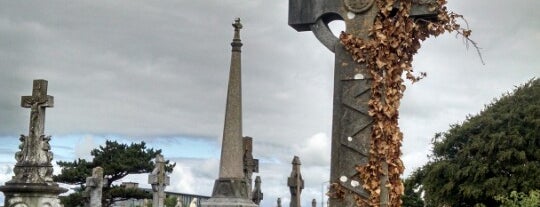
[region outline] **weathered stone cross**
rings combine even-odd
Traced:
[[[33,85],[32,96],[22,96],[21,101],[21,106],[25,108],[31,108],[31,112],[29,132],[30,137],[34,136],[39,137],[44,134],[45,112],[45,107],[54,107],[54,97],[47,95],[47,80],[34,80]]]
[[[288,176],[288,185],[290,189],[291,196],[290,207],[301,207],[301,193],[304,187],[304,181],[301,174],[300,167],[301,163],[299,158],[298,156],[294,156],[292,163],[292,170],[290,176],[289,178]]]
[[[243,160],[243,168],[246,180],[248,185],[249,197],[252,198],[252,179],[253,173],[255,173],[259,172],[259,160],[253,158],[253,138],[251,137],[244,137],[243,140],[244,153]]]
[[[149,175],[148,179],[148,183],[151,184],[153,193],[153,205],[151,206],[160,207],[164,207],[165,192],[164,191],[166,186],[170,184],[170,180],[169,176],[166,175],[165,168],[165,161],[162,155],[157,155],[155,159],[155,167],[151,174]]]
[[[367,164],[368,159],[371,133],[372,119],[368,114],[368,102],[370,98],[370,93],[371,78],[365,64],[359,64],[353,61],[351,54],[346,51],[328,27],[328,23],[335,20],[341,20],[345,22],[346,32],[358,38],[369,39],[369,34],[379,9],[375,4],[375,0],[289,0],[289,25],[299,32],[312,31],[321,43],[335,54],[334,94],[332,136],[331,161],[331,168],[330,181],[356,194],[366,198],[369,196],[357,179],[355,166]],[[435,15],[429,11],[428,4],[437,0],[413,0],[413,5],[409,17],[414,18],[422,17],[431,18]],[[341,198],[330,198],[330,206],[336,206],[345,207],[356,206],[354,195],[348,194]]]
[[[107,183],[107,179],[104,179],[103,172],[104,174],[103,168],[101,167],[95,167],[92,171],[92,176],[86,178],[86,188],[83,195],[86,199],[88,199],[86,202],[85,207],[101,207],[102,205],[102,191],[103,185]]]

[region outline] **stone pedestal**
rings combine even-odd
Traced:
[[[20,183],[13,183],[7,182],[5,185],[0,187],[0,191],[4,193],[5,197],[4,206],[7,207],[61,207],[60,201],[57,196],[62,193],[67,192],[67,189],[62,188],[54,184],[50,185],[46,184]]]
[[[249,199],[248,188],[248,184],[246,179],[240,178],[221,178],[215,181],[212,197],[208,200],[204,202],[202,206],[207,207],[256,207],[259,206],[255,204]]]

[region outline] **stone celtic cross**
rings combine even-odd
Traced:
[[[292,163],[292,170],[287,182],[290,189],[291,196],[290,207],[301,207],[301,193],[304,187],[304,181],[301,174],[300,167],[301,163],[299,158],[298,156],[294,156]]]
[[[165,161],[163,157],[164,156],[157,154],[155,160],[155,167],[151,174],[149,175],[148,179],[148,183],[151,184],[153,193],[153,205],[151,206],[160,207],[164,207],[165,192],[164,191],[166,186],[170,185],[170,180],[169,176],[166,175],[165,168]]]
[[[371,78],[365,64],[360,64],[353,61],[351,54],[346,51],[328,27],[328,23],[337,20],[345,21],[346,32],[358,38],[369,39],[369,33],[379,10],[374,0],[289,0],[289,25],[299,32],[312,31],[319,41],[326,47],[335,54],[334,91],[331,158],[331,166],[330,181],[364,198],[370,197],[359,182],[355,166],[367,164],[369,153],[372,119],[368,114],[369,106]],[[413,5],[409,17],[414,18],[422,17],[431,18],[436,15],[429,11],[428,4],[437,0],[413,0]],[[330,206],[336,206],[345,207],[356,206],[354,195],[348,194],[341,198],[330,198]],[[330,194],[336,189],[332,188]]]
[[[249,197],[252,198],[252,179],[253,173],[258,173],[259,171],[259,164],[258,159],[254,159],[253,156],[253,138],[251,137],[244,137],[243,140],[244,151],[243,162],[244,171],[245,177],[247,181],[249,193],[250,193]]]

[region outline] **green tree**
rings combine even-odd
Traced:
[[[121,144],[115,141],[106,141],[105,145],[91,151],[91,155],[94,157],[91,162],[84,159],[80,159],[69,162],[59,161],[57,163],[62,169],[60,174],[53,177],[56,182],[64,183],[74,185],[79,185],[80,187],[76,192],[71,195],[61,198],[65,206],[83,206],[84,202],[82,194],[85,188],[86,177],[91,176],[91,172],[94,167],[101,166],[104,170],[104,176],[109,181],[104,184],[103,188],[102,205],[107,207],[118,201],[126,200],[132,198],[139,199],[150,198],[151,194],[140,189],[121,187],[113,182],[123,178],[129,174],[135,174],[148,173],[152,171],[154,167],[153,159],[159,154],[161,154],[161,150],[147,149],[145,142],[126,144]],[[166,160],[166,171],[170,173],[175,165]]]
[[[533,190],[535,191],[530,191],[528,195],[522,192],[520,192],[512,191],[509,196],[496,196],[495,199],[496,200],[502,203],[501,207],[536,207],[540,206],[540,190]]]
[[[424,193],[424,198],[427,206],[497,206],[498,202],[494,198],[499,195],[509,195],[511,191],[524,192],[540,188],[540,124],[540,79],[530,81],[488,105],[477,115],[468,117],[463,123],[452,125],[447,132],[436,134],[433,140],[433,152],[428,163],[418,170],[416,184],[408,187],[416,187],[420,186]]]

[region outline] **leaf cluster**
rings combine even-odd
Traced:
[[[433,140],[433,153],[429,163],[418,170],[419,177],[415,181],[417,185],[421,185],[426,203],[435,206],[471,206],[478,205],[495,206],[499,203],[494,198],[501,195],[509,195],[512,191],[521,192],[527,192],[540,188],[540,181],[538,177],[540,173],[540,78],[529,82],[519,87],[512,93],[506,94],[489,105],[477,115],[468,117],[463,123],[452,125],[447,132],[437,134]]]
[[[423,73],[418,76],[413,75],[412,64],[413,56],[421,46],[420,42],[430,36],[436,36],[448,31],[462,31],[468,39],[471,30],[464,31],[457,23],[456,18],[461,17],[452,13],[448,13],[445,6],[446,0],[439,0],[429,5],[432,11],[438,15],[436,19],[431,21],[415,19],[409,17],[412,1],[376,0],[376,4],[380,11],[376,17],[368,39],[362,39],[346,33],[342,32],[340,39],[346,50],[352,54],[352,59],[361,64],[366,64],[372,79],[369,115],[373,118],[374,123],[372,129],[369,160],[367,165],[357,167],[363,186],[370,194],[369,200],[359,200],[358,206],[380,206],[382,188],[387,188],[389,192],[389,206],[401,206],[401,196],[404,192],[404,187],[400,175],[404,172],[404,167],[400,158],[401,154],[401,144],[403,137],[398,125],[400,101],[406,88],[404,84],[403,75],[414,83],[427,75]],[[388,180],[380,180],[386,177]]]

